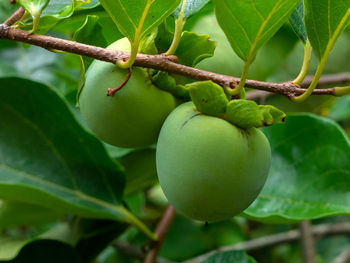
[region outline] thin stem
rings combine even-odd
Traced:
[[[240,94],[246,83],[246,80],[247,78],[250,65],[250,62],[248,61],[246,62],[245,63],[244,68],[242,73],[241,78],[237,87],[230,91],[231,96],[232,95],[236,95]]]
[[[348,18],[350,17],[350,9],[348,9],[346,13],[341,20],[333,34],[328,42],[327,46],[321,58],[313,81],[305,93],[297,97],[291,99],[295,102],[302,102],[306,100],[312,93],[315,88],[316,88],[318,81],[320,78],[322,74],[329,56],[331,51],[333,48],[337,39],[337,36],[339,36],[344,25],[348,22]]]
[[[316,73],[312,82],[306,91],[306,92],[301,95],[292,98],[292,101],[300,103],[306,100],[312,93],[316,87],[320,78],[322,75],[327,59],[327,57],[323,57],[320,62],[317,69]]]
[[[303,254],[303,259],[304,263],[315,263],[316,256],[315,245],[314,239],[312,231],[312,226],[310,221],[304,221],[299,224],[299,227],[301,235],[302,250]]]
[[[296,79],[292,82],[295,84],[301,84],[302,82],[305,78],[310,65],[312,53],[312,47],[310,42],[308,38],[306,41],[306,43],[304,46],[304,57],[302,67],[300,72]]]
[[[158,238],[158,239],[152,248],[148,252],[145,258],[144,263],[155,263],[159,252],[167,233],[169,230],[176,213],[175,208],[170,205],[168,205],[161,219],[158,224],[156,229],[155,234]]]
[[[183,0],[182,5],[181,12],[180,10],[179,16],[175,21],[175,30],[173,39],[170,47],[166,53],[164,54],[167,55],[174,55],[179,45],[181,38],[184,25],[185,22],[183,18],[184,18],[184,13],[187,0]]]
[[[126,69],[131,67],[134,63],[137,56],[138,51],[141,39],[143,26],[147,16],[149,10],[152,4],[153,0],[148,0],[141,17],[137,28],[135,32],[134,40],[132,41],[129,39],[131,46],[131,50],[129,59],[127,61],[119,60],[116,64],[121,68]]]

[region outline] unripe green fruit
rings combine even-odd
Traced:
[[[158,177],[165,195],[170,203],[180,212],[186,216],[193,219],[212,222],[228,219],[238,214],[244,210],[254,201],[261,190],[266,180],[270,165],[271,153],[268,140],[260,130],[252,128],[246,130],[240,129],[220,118],[204,115],[197,111],[191,101],[180,106],[169,115],[162,128],[158,140],[156,156]]]
[[[79,99],[80,107],[82,115],[89,128],[102,140],[110,144],[121,147],[138,148],[147,146],[156,142],[161,127],[165,119],[171,111],[175,108],[176,104],[174,97],[170,93],[160,90],[152,84],[145,69],[133,67],[132,74],[127,84],[118,91],[112,96],[105,95],[109,87],[112,89],[120,85],[126,78],[128,71],[120,68],[110,63],[95,60],[88,69],[86,76],[86,82]],[[130,51],[130,45],[128,39],[121,39],[109,46],[108,49],[126,51]]]

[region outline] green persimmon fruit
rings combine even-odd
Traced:
[[[188,102],[177,107],[167,118],[161,130],[158,141],[156,156],[158,178],[165,195],[170,203],[180,212],[186,216],[193,219],[210,222],[228,219],[238,214],[244,210],[254,201],[264,185],[269,171],[271,155],[270,145],[264,134],[256,128],[240,129],[223,119],[205,115],[198,112],[192,102]]]
[[[176,106],[175,98],[169,93],[161,90],[152,85],[146,70],[138,67],[133,67],[131,77],[125,86],[124,86],[112,96],[105,95],[109,87],[112,89],[120,85],[126,78],[128,71],[110,63],[95,60],[90,66],[86,74],[86,82],[79,98],[79,102],[82,115],[89,128],[102,140],[112,145],[129,148],[139,148],[147,146],[156,142],[161,127],[165,119],[168,115]],[[130,45],[128,40],[124,38],[110,45],[107,49],[126,51],[130,51]]]

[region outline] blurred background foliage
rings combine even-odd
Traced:
[[[296,224],[263,224],[241,217],[237,217],[229,221],[207,225],[189,220],[177,214],[159,256],[176,261],[182,261],[225,245],[233,245],[251,239],[283,232],[297,228]],[[79,83],[80,65],[78,55],[51,52],[34,46],[0,40],[0,77],[16,76],[44,83],[54,88],[66,98],[78,120],[83,122],[76,107],[76,95]],[[157,183],[155,164],[155,147],[138,151],[105,145],[111,156],[120,161],[125,168],[128,180],[126,191],[125,205],[145,221],[154,224],[167,204]],[[276,82],[290,80],[297,76],[303,57],[303,46],[293,32],[289,24],[285,24],[278,32],[262,49],[251,68],[249,78]],[[122,37],[111,20],[95,0],[87,7],[71,10],[66,9],[72,1],[62,1],[60,5],[51,6],[53,13],[60,12],[61,18],[50,18],[50,8],[46,12],[47,22],[40,32],[53,36],[72,40],[75,33],[84,23],[87,15],[97,16],[98,26],[93,27],[91,35],[96,34],[104,38],[99,42],[109,44]],[[209,34],[211,40],[217,41],[217,48],[213,57],[202,61],[198,66],[199,68],[228,75],[239,76],[244,64],[233,51],[218,25],[213,12],[213,7],[210,3],[187,22],[185,29],[201,34]],[[340,123],[350,136],[350,96],[339,98],[328,96],[315,96],[301,104],[294,104],[284,97],[273,95],[266,98],[266,103],[274,105],[289,113],[294,112],[312,112],[332,119]],[[39,222],[35,225],[24,225],[20,227],[1,226],[0,257],[4,258],[6,253],[5,248],[1,246],[1,241],[10,239],[17,240],[36,238],[54,229],[63,236],[65,232],[64,228],[67,223],[74,226],[76,219],[70,216],[51,213],[48,222]],[[278,246],[272,249],[262,249],[248,253],[261,263],[297,263],[302,262],[300,243],[292,243]],[[324,74],[350,72],[350,29],[341,36],[329,58]],[[350,246],[350,237],[340,236],[324,238],[317,241],[318,262],[328,263],[344,249]],[[121,226],[119,223],[103,222],[103,226],[115,230],[109,233],[123,233],[119,239],[140,246],[147,240],[132,227]],[[96,262],[107,263],[131,263],[139,261],[127,257],[110,246],[98,255]],[[0,1],[0,20],[4,21],[16,8],[5,1]],[[315,220],[313,224],[343,222],[349,222],[349,216],[336,216],[325,219]],[[313,56],[309,74],[314,74],[317,64],[317,57]],[[101,226],[101,237],[110,242],[115,236],[107,237]],[[62,247],[63,254],[75,253],[66,247]],[[171,30],[173,23],[172,19],[168,19],[167,23]],[[13,242],[13,246],[21,247],[18,242]],[[88,41],[88,37],[79,39],[83,42]],[[0,262],[26,262],[13,260]],[[7,203],[1,202],[0,206],[4,207]],[[96,238],[98,234],[94,233],[90,236]],[[81,245],[82,249],[88,242],[86,237],[86,243]],[[80,242],[85,241],[79,237]]]

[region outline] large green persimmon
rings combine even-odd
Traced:
[[[86,76],[86,82],[79,98],[80,107],[82,115],[89,128],[102,140],[110,144],[121,147],[138,148],[147,146],[156,142],[161,127],[165,119],[168,115],[176,106],[175,98],[169,93],[161,90],[152,85],[146,70],[138,67],[133,67],[132,74],[127,84],[114,94],[114,96],[107,96],[106,93],[109,88],[113,89],[121,84],[126,78],[128,71],[120,68],[110,63],[95,60],[88,69]],[[129,41],[124,38],[107,47],[114,50],[129,51],[130,47]]]
[[[244,130],[236,127],[224,119],[200,114],[191,101],[179,106],[167,118],[161,130],[158,141],[156,154],[157,170],[160,184],[169,202],[180,212],[186,216],[193,219],[210,222],[228,219],[243,211],[254,201],[261,190],[266,180],[270,165],[271,153],[268,140],[260,130],[253,128]]]

